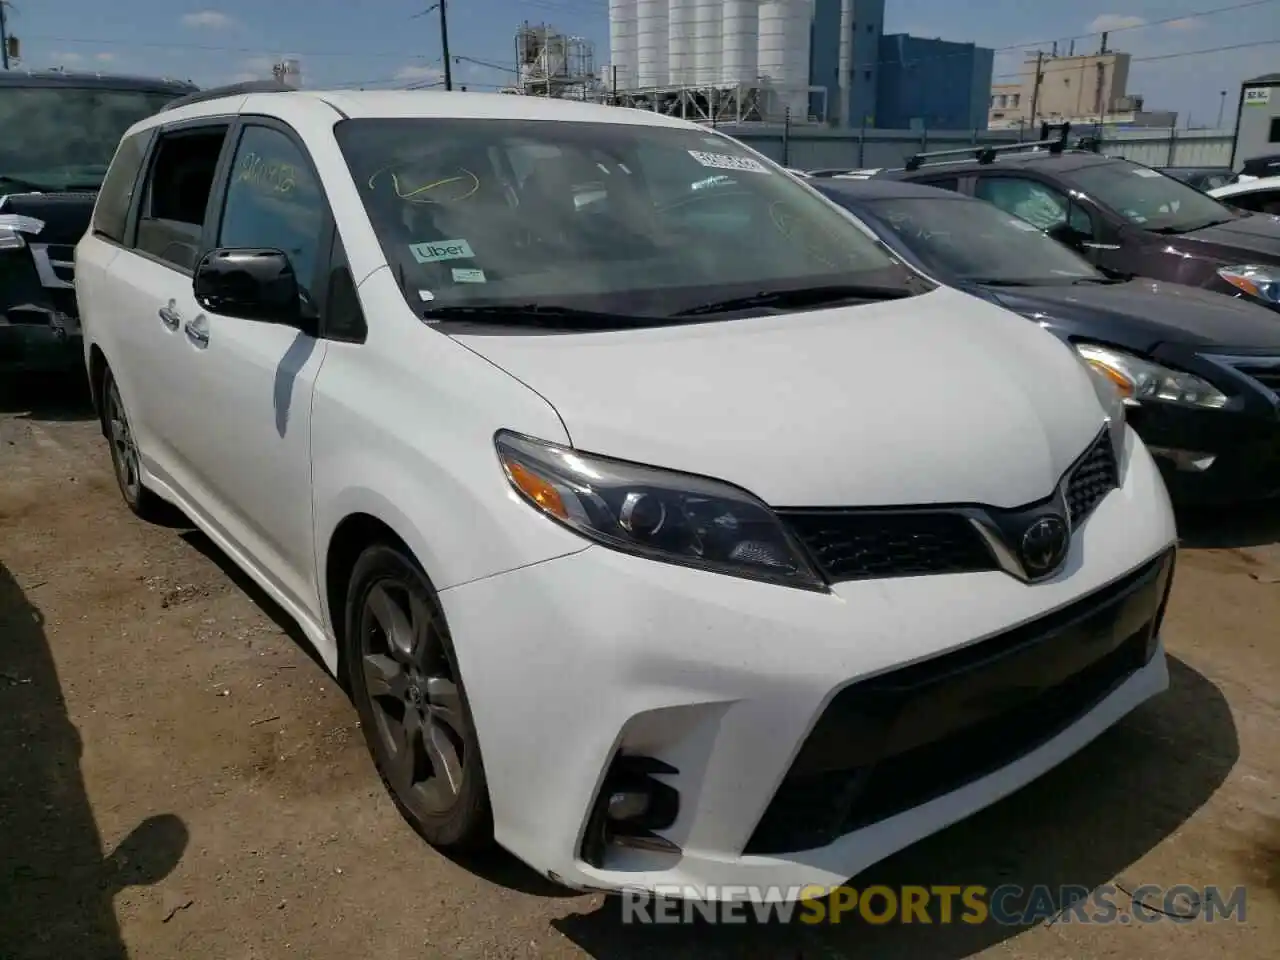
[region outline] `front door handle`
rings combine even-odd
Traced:
[[[158,314],[161,320],[169,330],[177,330],[182,318],[176,309],[175,301],[170,300],[168,304],[159,309]]]
[[[203,314],[192,321],[187,321],[184,326],[184,331],[189,339],[198,346],[203,347],[208,345],[209,341],[209,333],[204,321]]]

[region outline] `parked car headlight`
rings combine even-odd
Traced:
[[[1247,294],[1272,304],[1280,304],[1280,268],[1255,265],[1240,265],[1220,268],[1217,272],[1220,277]]]
[[[1075,344],[1078,354],[1110,381],[1116,388],[1127,405],[1136,405],[1148,401],[1157,401],[1205,409],[1218,409],[1226,405],[1228,398],[1208,382],[1192,374],[1173,369],[1113,348],[1089,344]]]
[[[612,548],[651,559],[747,578],[825,592],[827,586],[805,551],[768,506],[745,491],[715,480],[580,453],[569,448],[501,430],[495,437],[496,451],[512,487],[527,501],[548,516],[585,537]]]

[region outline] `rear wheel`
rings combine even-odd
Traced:
[[[352,694],[376,768],[403,816],[426,841],[443,850],[478,849],[492,839],[492,820],[485,777],[472,717],[448,629],[433,588],[415,561],[398,547],[378,545],[368,548],[356,562],[349,584],[346,614],[345,659]]]
[[[130,510],[143,519],[152,520],[158,516],[162,503],[156,495],[145,487],[142,481],[138,448],[118,387],[111,372],[108,368],[104,373],[102,382],[103,416],[114,473],[123,498]]]

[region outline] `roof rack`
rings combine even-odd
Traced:
[[[171,101],[162,108],[162,112],[176,109],[190,105],[230,96],[244,95],[256,93],[270,93],[293,92],[294,88],[275,80],[253,80],[196,91]]]
[[[909,173],[918,170],[925,161],[944,157],[953,158],[961,156],[971,156],[981,164],[991,164],[998,155],[1023,151],[1046,149],[1051,154],[1061,154],[1066,147],[1070,123],[1053,124],[1046,122],[1041,125],[1041,140],[1015,143],[997,146],[986,145],[979,147],[974,147],[918,153],[907,158],[904,170]],[[1053,138],[1049,135],[1056,126],[1060,131],[1058,138]]]

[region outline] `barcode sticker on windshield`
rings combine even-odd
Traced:
[[[1147,178],[1157,178],[1162,176],[1162,174],[1155,170],[1143,167],[1138,167],[1133,170],[1135,175]]]
[[[761,164],[752,158],[735,156],[715,153],[691,150],[687,152],[700,164],[707,168],[764,173],[770,172]]]
[[[474,283],[483,283],[487,281],[483,269],[474,269],[454,268],[452,271],[452,277],[455,282]]]

